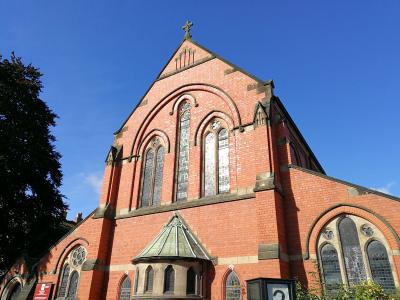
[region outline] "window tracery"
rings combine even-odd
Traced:
[[[321,232],[318,240],[320,269],[326,293],[331,294],[336,293],[340,285],[344,284],[349,285],[354,285],[359,283],[364,280],[373,280],[382,286],[387,292],[391,292],[395,291],[395,287],[394,274],[392,268],[387,244],[383,235],[374,225],[359,217],[352,215],[344,215],[336,218],[329,222]]]
[[[120,287],[119,296],[119,300],[130,300],[131,298],[131,282],[128,276],[125,276],[125,277],[122,282]]]
[[[58,289],[57,295],[57,299],[74,299],[76,295],[79,281],[79,276],[82,266],[86,260],[87,256],[87,251],[84,246],[79,246],[72,250],[64,261],[62,271],[60,277],[60,283]]]
[[[163,175],[164,155],[165,149],[161,143],[159,138],[155,137],[151,142],[146,152],[144,160],[144,164],[142,176],[142,180],[141,207],[142,207],[159,205],[161,200],[162,185]]]
[[[240,280],[239,279],[235,272],[231,271],[233,272],[230,272],[226,279],[225,288],[225,299],[228,300],[240,300],[241,298]]]
[[[229,167],[229,141],[228,130],[222,126],[220,120],[214,120],[210,123],[209,127],[204,136],[204,177],[203,192],[204,196],[211,196],[216,194],[229,192],[230,188]]]

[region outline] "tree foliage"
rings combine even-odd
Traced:
[[[39,97],[42,89],[41,72],[31,65],[25,65],[21,59],[12,54],[9,60],[0,56],[0,270],[4,270],[11,266],[17,257],[23,254],[31,258],[37,257],[59,232],[67,207],[59,190],[62,179],[62,174],[59,160],[61,155],[55,150],[54,143],[55,139],[50,130],[55,124],[56,116]]]

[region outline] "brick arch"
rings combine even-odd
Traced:
[[[169,114],[172,115],[177,111],[181,103],[188,100],[192,105],[192,107],[197,107],[198,105],[196,98],[193,95],[189,93],[184,93],[184,94],[177,98],[173,104],[172,109]]]
[[[186,95],[187,98],[191,91],[203,91],[211,93],[217,96],[228,105],[231,115],[233,116],[234,126],[239,128],[242,132],[243,130],[242,123],[240,114],[236,104],[234,101],[225,91],[218,87],[210,84],[200,83],[196,83],[194,84],[190,84],[184,85],[176,89],[165,96],[159,101],[155,105],[148,113],[143,119],[143,122],[139,126],[138,130],[133,139],[132,146],[130,154],[132,156],[134,152],[137,152],[138,145],[143,138],[146,130],[151,122],[160,111],[170,102],[175,100],[176,105],[179,101],[180,97]]]
[[[69,243],[67,245],[60,254],[53,272],[55,272],[56,273],[61,271],[63,264],[63,263],[65,259],[73,249],[80,245],[84,246],[87,248],[89,245],[89,241],[86,239],[82,237],[81,237],[73,240]]]
[[[222,119],[228,126],[228,130],[232,131],[234,127],[234,122],[232,118],[224,112],[216,110],[212,110],[200,121],[195,131],[194,138],[194,140],[195,146],[201,144],[201,139],[203,135],[204,131],[206,127],[213,118],[217,118]]]
[[[389,245],[393,249],[400,249],[400,238],[390,223],[385,218],[373,211],[362,206],[349,203],[342,203],[333,206],[325,210],[314,220],[307,233],[305,259],[309,259],[311,254],[317,254],[317,241],[319,234],[327,222],[343,214],[354,215],[364,219],[374,224],[380,231],[386,239]]]
[[[148,144],[154,137],[159,136],[163,141],[163,145],[166,149],[166,152],[169,153],[170,151],[170,140],[168,136],[163,130],[159,129],[154,129],[152,130],[146,134],[138,146],[137,151],[134,155],[139,155],[143,154]]]
[[[132,296],[134,293],[132,292],[133,284],[132,286],[132,281],[129,275],[129,273],[125,272],[124,272],[120,278],[117,285],[117,291],[116,298],[114,299],[118,300],[120,299],[120,295],[122,286],[122,284],[127,277],[130,281],[131,285],[130,291]]]
[[[238,272],[238,271],[234,269],[234,266],[229,266],[224,272],[222,275],[221,282],[221,299],[226,299],[226,282],[228,277],[231,273],[235,273],[239,280],[240,284],[241,297],[242,296],[243,296],[242,286],[242,282],[241,277]]]

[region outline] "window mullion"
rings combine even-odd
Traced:
[[[157,158],[157,154],[158,148],[154,149],[153,148],[154,153],[153,160],[152,172],[151,177],[151,183],[149,199],[149,206],[152,206],[153,204],[153,200],[155,184],[155,176],[156,168]]]

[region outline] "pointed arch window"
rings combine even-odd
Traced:
[[[323,276],[324,281],[326,290],[328,294],[334,294],[339,290],[341,283],[342,285],[342,281],[338,256],[336,249],[330,244],[328,243],[321,248],[321,260],[322,264]]]
[[[137,294],[138,284],[139,275],[139,271],[137,268],[135,274],[134,290],[134,294]]]
[[[179,113],[179,122],[178,139],[179,141],[177,159],[176,191],[176,201],[186,201],[187,199],[188,178],[189,174],[189,148],[190,126],[190,103],[185,102],[180,106]]]
[[[130,300],[131,298],[131,282],[128,276],[125,276],[125,277],[122,282],[120,287],[119,296],[119,300]]]
[[[161,200],[162,183],[164,160],[164,148],[161,144],[160,139],[157,137],[152,140],[146,152],[144,160],[144,166],[142,176],[142,180],[141,207],[142,207],[159,205]]]
[[[193,268],[191,267],[190,267],[187,272],[187,279],[186,294],[189,295],[195,295],[196,293],[196,283],[197,275]]]
[[[147,270],[146,268],[145,279],[145,283],[144,292],[149,292],[150,294],[153,290],[153,289],[154,271],[152,267],[150,266],[148,266]]]
[[[394,277],[387,248],[384,243],[385,237],[376,227],[360,217],[352,215],[340,216],[332,220],[327,224],[318,237],[319,251],[319,259],[321,267],[321,275],[324,280],[324,288],[326,293],[331,295],[336,293],[339,285],[344,284],[352,286],[362,281],[371,279],[382,286],[384,290],[390,293],[394,292],[396,288]]]
[[[63,271],[59,288],[58,293],[58,297],[65,297],[66,293],[66,291],[68,283],[69,276],[70,270],[70,268],[68,264],[67,263],[64,267]]]
[[[71,274],[69,282],[69,284],[67,296],[68,299],[74,299],[76,298],[78,282],[79,280],[79,275],[77,271],[73,271]]]
[[[59,281],[59,286],[57,292],[57,298],[62,298],[75,299],[77,292],[78,284],[79,280],[79,276],[82,266],[85,261],[87,257],[87,250],[82,246],[78,246],[70,252],[70,253],[65,259],[63,264],[64,266],[61,273]]]
[[[228,300],[240,300],[241,298],[240,280],[239,279],[235,272],[232,271],[227,277],[226,279],[225,288],[225,299]]]
[[[210,125],[204,137],[204,183],[203,192],[204,196],[211,196],[216,194],[229,192],[230,188],[229,167],[229,141],[228,130],[222,127],[220,121],[214,120]]]
[[[172,266],[170,265],[165,269],[164,280],[164,293],[174,293],[175,276],[175,272]]]
[[[359,240],[356,226],[353,220],[348,217],[344,217],[339,223],[339,230],[340,238],[346,270],[348,282],[350,285],[357,284],[364,280],[366,280],[366,276],[363,258]]]
[[[381,285],[385,290],[394,292],[396,288],[394,282],[393,274],[392,274],[389,260],[386,249],[381,242],[375,240],[370,242],[367,249],[368,258],[372,276],[372,279],[377,283]]]

